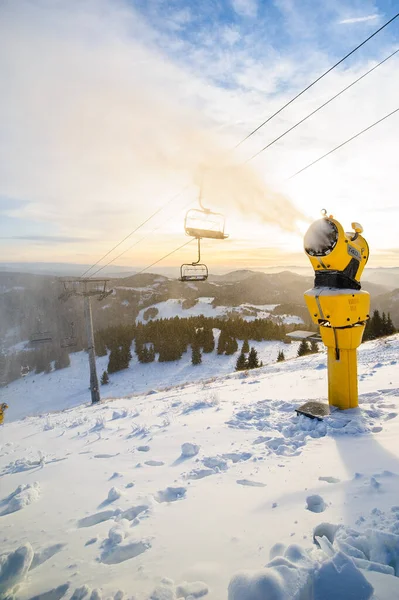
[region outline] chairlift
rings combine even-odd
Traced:
[[[228,237],[225,233],[225,217],[220,213],[211,212],[210,210],[190,209],[186,214],[184,226],[186,234],[192,237],[199,238],[221,239],[225,239]]]
[[[30,338],[30,344],[34,345],[37,344],[41,344],[48,343],[52,341],[52,336],[50,332],[48,331],[36,331]]]
[[[225,239],[229,236],[225,232],[225,218],[223,214],[212,211],[202,205],[202,192],[200,192],[199,201],[200,209],[191,209],[187,212],[184,225],[186,234],[192,237],[199,238],[221,239]]]
[[[65,337],[61,340],[60,347],[62,348],[66,348],[73,347],[77,346],[77,338],[74,332],[74,324],[72,321],[70,324],[70,335]]]
[[[200,238],[196,238],[198,239],[198,257],[197,261],[190,263],[182,264],[180,270],[180,276],[179,281],[186,282],[194,281],[196,282],[203,281],[207,280],[208,276],[208,267],[204,264],[200,263],[201,258],[200,249]]]

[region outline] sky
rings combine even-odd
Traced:
[[[324,207],[349,229],[352,221],[361,222],[370,246],[370,266],[399,266],[397,222],[399,215],[398,147],[399,112],[314,166],[290,179],[293,174],[353,135],[399,107],[399,53],[305,123],[250,161],[256,152],[399,47],[399,18],[281,113],[237,147],[246,136],[296,94],[396,13],[395,1],[344,0],[204,0],[198,3],[185,0],[4,0],[0,5],[0,182],[0,262],[60,262],[93,264],[158,209],[158,214],[99,263],[144,268],[187,241],[183,228],[186,209],[197,206],[200,192],[205,206],[224,213],[229,239],[203,242],[202,257],[211,269],[261,268],[307,264],[302,248],[304,231]],[[196,247],[192,243],[159,263],[165,267],[196,260]]]

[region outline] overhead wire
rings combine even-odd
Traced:
[[[174,217],[176,213],[175,213],[159,225],[155,227],[142,237],[126,249],[102,266],[91,275],[92,278],[101,271],[117,260],[125,254],[134,247],[141,243],[145,239],[161,228],[164,224],[168,222]],[[191,200],[176,212],[184,210],[193,202]]]
[[[184,247],[193,242],[193,241],[198,238],[191,238],[190,240],[186,242],[156,261],[146,267],[137,273],[134,275],[138,275],[144,272],[150,268],[173,254]]]
[[[308,169],[326,157],[332,154],[336,151],[360,136],[385,120],[399,111],[399,107],[370,125],[351,137],[340,144],[331,150],[310,163],[289,177],[288,180],[292,179],[304,171]]]
[[[170,204],[176,200],[189,186],[187,185],[165,203],[159,207],[156,211],[141,223],[133,230],[127,235],[104,255],[80,276],[83,277],[103,260],[128,239],[133,235],[153,218],[158,214]],[[94,274],[98,273],[101,269],[100,269],[94,273],[90,275],[91,278]]]
[[[285,104],[242,139],[234,148],[238,147],[284,110],[286,108],[347,59],[384,29],[397,18],[399,17],[399,12],[390,19],[338,61],[323,73]],[[129,238],[171,203],[186,190],[190,186],[186,186],[181,190],[140,224],[82,274],[82,278]],[[280,139],[290,131],[301,124],[303,120],[295,126],[250,158],[250,161],[261,152]],[[333,98],[304,119],[305,120],[311,116],[345,91],[352,86],[348,86]],[[374,67],[370,72],[379,66],[397,52],[396,51],[379,64]],[[103,270],[100,267],[92,276]],[[113,260],[103,267],[110,265]],[[359,80],[368,74],[367,72],[363,77],[359,78]],[[291,176],[296,176],[299,172]],[[353,86],[357,81],[352,84]],[[325,157],[321,157],[320,160]],[[154,265],[150,265],[148,268]]]
[[[337,67],[379,33],[397,18],[399,17],[399,12],[386,22],[379,28],[338,61],[313,81],[269,117],[253,130],[242,140],[234,147],[237,148],[260,129],[274,118],[312,87]]]
[[[340,96],[378,68],[399,52],[399,49],[396,50],[362,75],[340,91],[299,121],[265,146],[245,161],[246,163],[254,159],[264,151],[273,145],[310,118],[318,112]]]

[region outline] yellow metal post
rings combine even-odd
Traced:
[[[362,227],[356,223],[352,224],[354,233],[345,233],[339,222],[325,214],[323,219],[313,224],[309,229],[305,237],[305,250],[315,271],[315,287],[305,293],[306,304],[313,322],[320,326],[321,338],[327,349],[328,383],[328,394],[329,404],[340,409],[356,408],[358,404],[357,361],[357,348],[361,343],[366,323],[369,318],[370,298],[368,293],[360,290],[360,277],[368,258],[368,244],[361,235]]]

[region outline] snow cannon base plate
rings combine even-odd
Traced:
[[[309,401],[304,404],[296,409],[295,410],[298,415],[301,414],[308,417],[312,419],[316,419],[322,421],[324,417],[329,416],[334,409],[335,408],[323,402],[313,401]]]

